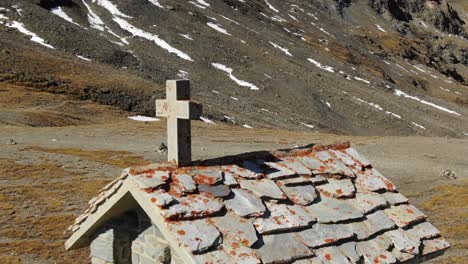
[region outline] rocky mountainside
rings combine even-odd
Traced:
[[[185,78],[192,80],[194,98],[205,105],[204,119],[246,127],[262,127],[362,135],[411,135],[468,137],[468,2],[462,0],[226,0],[3,0],[0,4],[0,81],[21,85],[48,92],[65,94],[81,99],[91,99],[104,104],[117,105],[123,109],[149,115],[154,114],[154,98],[164,98],[164,83],[166,79]],[[0,123],[8,123],[3,118],[0,114]]]

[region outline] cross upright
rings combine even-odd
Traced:
[[[190,101],[190,80],[168,80],[166,83],[166,88],[167,98],[164,100],[156,100],[156,117],[167,117],[167,132],[168,154],[168,161],[174,163],[178,166],[185,166],[191,164],[191,127],[190,120],[197,119],[201,116],[202,110],[202,106]]]

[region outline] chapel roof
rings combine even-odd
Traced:
[[[259,152],[206,161],[195,162],[193,166],[177,168],[169,164],[157,164],[126,169],[121,176],[101,190],[98,196],[92,199],[87,210],[78,217],[70,229],[73,233],[67,248],[71,247],[84,236],[91,223],[98,222],[101,216],[91,217],[101,210],[111,210],[105,203],[116,203],[120,200],[111,198],[121,193],[129,192],[162,232],[172,247],[188,263],[355,263],[363,260],[367,263],[397,263],[432,255],[451,246],[442,238],[438,229],[426,221],[426,215],[408,202],[407,198],[396,190],[395,186],[372,166],[370,161],[346,143],[336,145],[307,147],[283,151]]]

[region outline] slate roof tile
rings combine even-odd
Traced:
[[[249,190],[257,196],[261,198],[273,199],[278,200],[283,200],[287,198],[286,196],[281,190],[278,186],[273,180],[265,179],[262,179],[258,180],[239,180],[239,185],[240,183],[241,188],[248,190]]]
[[[311,257],[313,258],[302,259],[294,261],[294,264],[323,264],[323,262],[317,257]]]
[[[251,220],[245,219],[233,213],[229,213],[225,216],[221,217],[215,217],[211,218],[213,222],[218,228],[222,233],[224,238],[228,238],[229,240],[237,242],[244,246],[251,247],[258,239],[256,230]]]
[[[321,201],[312,204],[307,206],[306,207],[311,214],[316,217],[318,222],[323,223],[335,223],[347,220],[362,218],[363,214],[354,206],[354,202],[350,200],[342,200],[331,198],[321,197]]]
[[[412,254],[416,253],[415,252],[416,247],[419,247],[419,243],[414,243],[414,240],[409,239],[404,231],[400,229],[395,229],[397,230],[392,230],[385,233],[385,237],[386,235],[392,242],[396,249],[400,252]]]
[[[314,174],[325,174],[330,168],[316,157],[314,154],[308,154],[310,155],[299,157],[297,158]]]
[[[382,249],[378,244],[371,240],[369,241],[363,241],[358,243],[357,246],[358,251],[362,254],[367,264],[368,263],[377,263],[384,264],[388,263],[389,264],[396,263],[397,260],[393,254],[385,249]]]
[[[288,158],[283,158],[284,162],[283,164],[288,168],[295,172],[296,174],[301,175],[311,175],[311,171],[303,164],[299,158],[295,157],[290,157]]]
[[[200,220],[188,221],[175,221],[167,223],[168,228],[173,234],[175,238],[179,245],[184,247],[194,254],[199,254],[204,252],[210,249],[216,248],[222,244],[222,238],[221,234],[215,226],[205,219]]]
[[[208,185],[202,184],[198,185],[198,191],[208,193],[216,197],[226,197],[230,195],[231,191],[229,187],[223,184],[213,185]]]
[[[357,243],[353,241],[345,243],[344,243],[338,246],[338,249],[353,263],[358,263],[361,258],[362,255],[359,254],[356,247],[357,245]]]
[[[270,214],[266,217],[259,217],[254,221],[254,225],[257,230],[260,234],[266,234],[274,232],[286,231],[290,231],[295,230],[302,227],[306,227],[316,220],[306,211],[304,207],[296,205],[291,206],[289,205],[267,202],[266,204]]]
[[[403,195],[400,193],[390,192],[386,192],[381,194],[383,197],[389,204],[393,205],[397,205],[401,204],[408,203],[408,198],[407,198]]]
[[[266,173],[268,178],[274,180],[284,178],[289,176],[296,175],[296,172],[291,169],[289,169],[284,163],[286,162],[265,162],[265,164],[269,166],[272,169],[268,169]]]
[[[345,148],[344,152],[352,157],[353,157],[353,159],[359,162],[363,167],[367,167],[371,166],[371,164],[369,160],[362,155],[355,149],[351,147],[346,149]]]
[[[195,182],[191,176],[187,174],[176,174],[171,176],[172,182],[176,185],[177,185],[179,191],[182,195],[186,193],[191,193],[195,191],[196,191],[197,187]]]
[[[365,220],[363,221],[350,223],[350,228],[356,233],[359,240],[364,240],[377,233],[394,228],[395,224],[392,220],[381,211],[377,211],[373,213],[368,215],[367,215]]]
[[[312,176],[306,175],[304,176],[300,176],[288,178],[276,181],[278,182],[276,183],[280,183],[284,185],[289,186],[306,185],[311,183],[315,185],[317,185],[322,184],[327,182],[326,178],[320,175],[314,175]]]
[[[150,171],[141,174],[133,175],[130,178],[136,182],[142,189],[155,189],[165,184],[168,179],[169,179],[170,173],[169,171]]]
[[[190,170],[189,169],[189,174],[192,175],[196,183],[200,184],[213,185],[220,183],[223,179],[223,173],[221,169],[217,167],[208,167],[204,168],[197,168]]]
[[[364,191],[361,192],[372,191],[379,191],[384,190],[393,191],[395,190],[395,186],[375,169],[371,168],[372,169],[367,169],[364,171],[362,171],[357,174],[356,182],[357,186],[358,184]]]
[[[318,258],[319,257],[324,264],[351,264],[351,263],[347,258],[337,247],[333,246],[330,247],[320,248],[315,251],[316,254]]]
[[[405,262],[409,260],[413,259],[417,256],[412,254],[399,251],[397,248],[393,248],[393,250],[391,252],[395,257],[397,259],[401,262]]]
[[[426,215],[424,214],[419,210],[413,206],[411,205],[401,205],[397,206],[392,206],[384,211],[398,226],[399,227],[405,227],[412,223],[422,220],[426,218]]]
[[[437,239],[428,240],[424,240],[423,242],[423,246],[422,255],[427,255],[435,252],[438,251],[446,249],[450,247],[450,243],[444,239],[442,238],[435,238]]]
[[[166,192],[162,190],[157,190],[146,194],[148,197],[151,203],[153,203],[157,206],[161,208],[167,207],[169,205],[176,199]]]
[[[310,185],[304,185],[288,186],[279,181],[278,185],[281,189],[292,202],[296,204],[303,205],[307,205],[315,201],[318,196],[315,189],[313,185],[309,184]]]
[[[223,183],[224,184],[231,187],[237,186],[238,184],[237,180],[235,178],[233,173],[229,172],[224,172],[223,175],[224,176]]]
[[[313,252],[304,244],[301,241],[295,233],[285,233],[283,234],[277,234],[267,235],[263,236],[263,245],[257,250],[257,253],[265,264],[273,263],[277,263],[290,262],[299,259],[314,256]]]
[[[380,194],[371,192],[361,193],[357,192],[359,193],[356,193],[356,204],[357,206],[363,214],[366,214],[375,210],[375,209],[382,208],[387,206],[387,202]]]
[[[225,172],[229,172],[240,177],[248,179],[256,179],[262,177],[262,174],[256,173],[250,170],[240,167],[237,165],[224,165],[226,166],[222,166],[222,168]]]
[[[209,194],[205,193],[198,194],[193,194],[181,197],[176,200],[173,205],[166,209],[162,210],[162,214],[164,218],[171,220],[191,219],[198,218],[206,217],[217,213],[223,209],[224,205],[220,199],[216,198]]]
[[[345,224],[323,224],[317,223],[312,226],[312,228],[301,231],[298,233],[304,243],[309,247],[314,248],[332,244],[345,239],[352,238],[354,234],[353,230],[349,228],[349,226]]]
[[[225,200],[226,208],[232,211],[241,216],[245,217],[256,216],[260,216],[265,213],[266,209],[261,199],[256,196],[249,191],[242,189],[231,189],[235,196],[231,199]]]
[[[440,231],[434,226],[430,223],[428,222],[424,222],[416,225],[407,230],[407,232],[413,233],[418,237],[421,239],[427,239],[436,237],[440,236]]]
[[[355,192],[355,188],[353,182],[349,179],[343,179],[339,180],[335,179],[330,179],[329,178],[328,183],[316,187],[321,193],[321,194],[327,197],[343,198],[346,197],[353,197]]]
[[[326,151],[321,151],[316,153],[316,157],[324,163],[328,168],[327,173],[331,174],[340,175],[353,178],[355,177],[354,173],[342,162],[331,155],[330,152]]]

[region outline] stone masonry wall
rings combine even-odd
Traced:
[[[164,264],[175,263],[182,263],[174,253],[171,255],[170,247],[157,227],[153,225],[145,213],[140,209],[138,209],[111,220],[99,229],[91,243],[91,260],[92,264],[151,264],[160,263]]]

